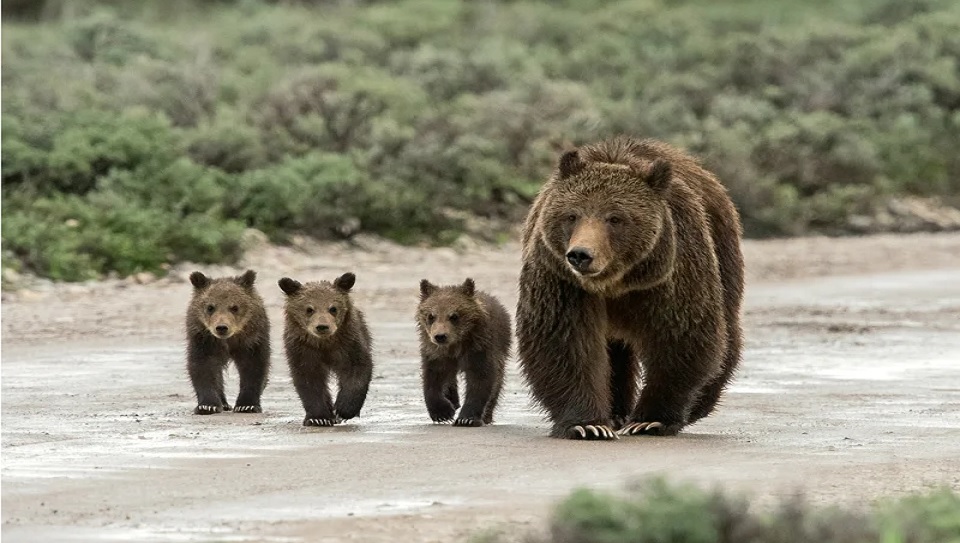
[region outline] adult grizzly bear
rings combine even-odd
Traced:
[[[523,230],[523,260],[517,316],[518,347],[522,371],[537,402],[546,410],[553,424],[551,436],[578,439],[613,439],[619,435],[673,435],[685,426],[710,414],[738,364],[743,340],[739,321],[743,287],[743,262],[740,244],[742,229],[739,216],[722,184],[693,158],[662,142],[619,137],[563,153],[556,169],[533,203]],[[644,386],[637,400],[638,379],[642,363]]]

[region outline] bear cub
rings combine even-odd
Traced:
[[[474,280],[468,278],[462,285],[437,287],[425,279],[420,282],[421,298],[417,311],[417,322],[421,346],[423,391],[426,406],[431,419],[436,422],[454,421],[454,426],[481,426],[491,423],[504,381],[505,366],[511,345],[511,323],[509,313],[494,296],[475,290]],[[455,410],[460,407],[457,378],[460,371],[465,375],[466,395],[464,404],[458,416],[454,419]]]
[[[267,383],[271,352],[270,345],[269,322],[263,301],[254,288],[256,272],[249,270],[237,277],[210,278],[198,271],[192,273],[189,277],[194,289],[186,317],[187,353],[187,369],[198,400],[194,414],[207,415],[231,410],[224,391],[224,371],[229,360],[233,360],[240,378],[240,390],[233,409],[237,412],[258,413],[262,412],[260,402],[262,393]]]
[[[284,340],[287,359],[292,379],[306,413],[303,426],[330,426],[358,416],[365,401],[373,372],[370,334],[362,312],[353,305],[349,294],[356,281],[354,273],[346,273],[332,281],[310,282],[303,284],[286,276],[277,282],[286,295]],[[339,388],[336,400],[332,403],[328,382],[331,373],[336,376]]]

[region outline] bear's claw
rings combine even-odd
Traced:
[[[638,435],[642,434],[655,435],[659,435],[666,430],[666,426],[659,422],[634,422],[626,425],[618,431],[618,435]]]
[[[220,405],[204,404],[200,404],[194,409],[194,414],[203,415],[208,415],[222,412],[222,408]]]
[[[484,425],[483,421],[478,418],[459,418],[454,421],[453,426],[468,427],[480,427]]]
[[[614,440],[620,437],[608,425],[597,425],[577,425],[570,428],[567,432],[567,436],[572,439],[587,440]]]
[[[234,409],[234,413],[261,413],[262,411],[261,407],[257,405],[237,405]]]

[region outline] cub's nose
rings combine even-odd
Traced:
[[[434,334],[434,339],[438,344],[442,344],[446,343],[448,338],[447,334],[436,334],[435,336]]]
[[[576,247],[567,252],[566,257],[567,261],[572,265],[575,270],[582,272],[588,271],[593,260],[592,255],[588,249],[580,247]]]
[[[219,325],[215,327],[215,329],[216,333],[221,336],[225,336],[228,334],[229,330],[228,326],[224,325]]]
[[[321,324],[316,326],[316,331],[319,333],[326,333],[329,331],[330,327],[326,325]]]

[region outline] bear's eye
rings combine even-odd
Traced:
[[[572,213],[567,215],[566,220],[571,223],[576,221],[578,217],[577,216],[577,215]]]
[[[238,313],[239,309],[240,308],[236,305],[234,305],[229,308],[229,310],[230,312],[235,314]]]
[[[306,310],[306,314],[308,315],[312,315],[315,311],[316,310],[312,307],[307,307]]]
[[[457,322],[459,319],[459,315],[456,313],[452,313],[451,315],[450,313],[449,320],[452,322]]]
[[[622,218],[618,216],[612,216],[607,219],[608,223],[612,225],[618,225],[622,223]]]
[[[338,310],[336,306],[330,306],[328,310],[331,315],[336,315]]]
[[[428,314],[427,317],[427,321],[430,325],[431,324],[435,321],[435,317],[436,318],[434,314]]]
[[[206,307],[206,312],[209,314],[213,314],[215,310],[215,306],[211,304]]]

